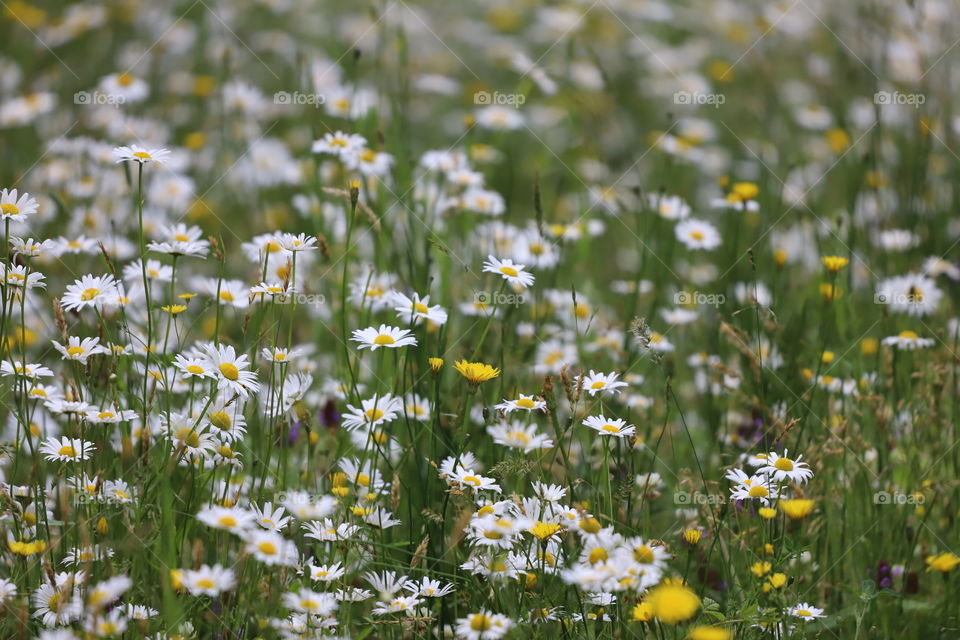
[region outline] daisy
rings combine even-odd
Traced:
[[[240,280],[227,280],[212,278],[198,278],[192,281],[192,286],[197,290],[217,298],[218,304],[231,306],[240,309],[245,309],[250,305],[248,285]]]
[[[328,593],[319,593],[302,587],[298,592],[288,592],[283,595],[283,604],[289,609],[317,616],[330,616],[337,610],[339,604],[334,596]]]
[[[458,468],[452,475],[451,480],[463,488],[469,487],[477,491],[489,490],[497,492],[501,492],[501,487],[491,478],[484,477],[469,469]]]
[[[51,437],[44,441],[39,450],[44,455],[47,460],[64,462],[71,461],[81,461],[89,458],[95,447],[93,443],[84,441],[80,439],[62,438]]]
[[[316,245],[318,239],[314,236],[309,236],[303,233],[298,234],[284,233],[281,237],[281,246],[286,250],[292,252],[307,252],[319,249]]]
[[[502,403],[496,404],[494,408],[508,414],[516,410],[531,411],[546,411],[546,402],[538,397],[530,395],[519,394],[519,398],[512,400],[504,399]]]
[[[414,594],[425,597],[441,597],[453,592],[456,586],[450,582],[442,586],[439,580],[433,580],[428,577],[423,577],[419,583],[415,581],[408,581],[403,588]]]
[[[567,493],[567,489],[558,485],[549,484],[549,485],[539,482],[533,482],[532,487],[535,494],[544,501],[555,503],[563,499]]]
[[[54,346],[61,354],[63,360],[70,360],[79,362],[82,364],[87,364],[88,358],[93,355],[105,353],[109,353],[109,349],[99,344],[99,337],[87,338],[69,337],[67,345],[63,345],[56,341],[50,340]]]
[[[422,603],[422,599],[416,596],[399,596],[387,602],[385,601],[377,602],[372,610],[373,615],[385,615],[394,613],[411,612]]]
[[[323,582],[332,582],[340,579],[345,573],[345,569],[342,567],[340,562],[330,565],[321,565],[317,566],[311,563],[308,566],[309,574],[310,578],[316,581]]]
[[[284,364],[292,361],[302,354],[302,350],[297,348],[287,349],[275,347],[276,348],[270,349],[266,347],[262,349],[261,353],[266,360],[278,364]]]
[[[15,598],[17,593],[17,588],[15,583],[11,580],[4,578],[0,578],[0,605],[3,605]]]
[[[417,340],[409,330],[389,326],[381,324],[379,329],[372,327],[360,330],[354,330],[351,340],[360,343],[358,347],[361,351],[368,347],[372,352],[381,347],[396,348],[410,345],[417,346]]]
[[[350,431],[363,426],[373,427],[383,423],[393,421],[403,409],[403,399],[394,397],[390,393],[366,399],[361,401],[361,408],[357,408],[352,405],[347,405],[347,412],[342,419],[343,426]]]
[[[714,226],[705,221],[691,218],[679,222],[676,226],[675,231],[677,239],[685,245],[688,249],[695,250],[711,250],[717,248],[721,243],[721,238],[719,233]]]
[[[54,246],[54,242],[50,240],[37,241],[32,238],[25,239],[15,236],[11,236],[10,241],[11,248],[15,254],[27,257],[35,257],[39,256],[46,250],[50,249]]]
[[[928,315],[936,311],[944,293],[938,288],[933,280],[925,276],[916,274],[910,274],[903,276],[889,278],[878,283],[875,293],[875,302],[888,305],[892,312],[918,316]]]
[[[607,418],[602,415],[586,417],[582,424],[602,434],[621,438],[635,434],[635,427],[631,425],[627,425],[626,420]]]
[[[823,609],[811,605],[804,602],[802,602],[792,607],[788,607],[785,611],[786,614],[803,619],[807,621],[825,617]]]
[[[806,462],[802,462],[802,455],[797,457],[795,460],[786,457],[789,452],[785,450],[782,457],[774,452],[768,452],[765,465],[760,467],[758,473],[767,475],[772,477],[779,482],[788,481],[793,482],[804,483],[813,477],[814,473]]]
[[[490,105],[476,111],[475,116],[477,125],[487,129],[499,131],[505,131],[518,129],[524,126],[525,119],[518,109],[511,107],[499,105]]]
[[[118,409],[115,405],[110,407],[98,408],[88,411],[85,415],[87,421],[96,424],[116,424],[133,420],[138,416],[137,412],[132,410],[124,410]]]
[[[117,147],[112,151],[117,163],[128,161],[132,161],[144,164],[154,162],[162,164],[170,153],[167,149],[160,148],[156,149],[149,149],[135,145],[129,147],[125,146]]]
[[[311,149],[313,153],[320,154],[325,154],[337,156],[343,159],[357,153],[366,146],[366,139],[362,136],[358,134],[347,134],[340,131],[332,133],[327,133],[320,139],[314,142]]]
[[[191,595],[204,595],[215,597],[234,588],[236,584],[236,577],[233,570],[217,564],[213,566],[202,565],[199,570],[183,570],[182,575],[183,584]]]
[[[160,228],[160,240],[147,243],[147,250],[172,255],[180,255],[196,257],[204,257],[208,254],[210,243],[202,238],[202,230],[197,226],[189,227],[181,222],[172,226]]]
[[[115,601],[133,585],[132,579],[125,575],[119,575],[103,581],[89,589],[87,596],[87,604],[89,608],[96,609],[101,609]]]
[[[477,613],[473,613],[456,621],[455,633],[458,638],[464,640],[495,640],[501,638],[514,626],[514,621],[502,614],[496,614],[486,610],[482,610]]]
[[[285,539],[276,532],[268,531],[254,531],[247,532],[245,550],[250,553],[259,561],[270,566],[294,566],[297,561],[298,553],[294,543]]]
[[[366,148],[351,154],[342,155],[341,157],[348,168],[358,171],[365,176],[383,176],[387,174],[394,162],[394,158],[390,153],[380,152]]]
[[[683,220],[689,216],[691,208],[682,197],[675,195],[656,193],[652,193],[647,196],[648,206],[655,211],[662,217],[669,220]]]
[[[84,624],[84,629],[95,637],[114,637],[121,636],[126,631],[128,624],[128,620],[124,613],[123,609],[119,608],[97,615],[93,615],[88,617]]]
[[[591,369],[588,375],[582,377],[582,388],[592,396],[603,391],[612,391],[619,394],[618,388],[629,386],[627,382],[618,381],[619,374],[615,373],[606,374],[595,372]]]
[[[425,320],[433,325],[442,325],[446,323],[448,318],[447,312],[440,305],[429,306],[429,296],[422,296],[414,292],[412,299],[404,294],[395,291],[393,298],[395,305],[394,309],[398,315],[399,319],[409,324],[418,324]]]
[[[279,532],[286,528],[292,518],[286,515],[285,507],[279,506],[275,508],[272,502],[266,502],[262,508],[256,505],[251,505],[251,509],[255,517],[255,523],[265,530]]]
[[[19,194],[17,188],[10,191],[3,189],[0,193],[0,220],[17,222],[22,221],[38,211],[39,206],[36,200],[27,193]]]
[[[31,599],[34,609],[33,616],[40,619],[43,625],[48,627],[68,624],[79,619],[83,612],[83,601],[74,591],[72,574],[62,573],[56,576],[57,582],[56,586],[46,583],[33,592]]]
[[[86,307],[100,308],[117,296],[117,284],[112,275],[94,276],[88,274],[83,276],[73,284],[67,286],[66,291],[61,299],[61,305],[66,310],[74,310],[78,311]]]
[[[521,288],[532,286],[535,280],[534,276],[530,273],[523,270],[525,265],[519,264],[515,264],[510,258],[502,260],[498,259],[492,255],[488,255],[488,259],[483,264],[483,272],[488,272],[501,275],[505,280],[511,284]]]
[[[735,484],[730,489],[732,500],[743,501],[756,499],[766,505],[772,500],[776,500],[779,496],[779,488],[772,484],[768,476],[761,474],[751,476],[739,469],[730,469],[725,476]]]
[[[9,265],[0,264],[0,277],[8,285],[20,289],[46,288],[45,275],[36,271],[28,271],[27,267],[22,265]]]
[[[148,259],[144,268],[140,259],[125,266],[123,270],[123,278],[129,282],[141,285],[145,274],[148,281],[152,281],[164,283],[169,283],[173,276],[173,270],[171,266],[162,264],[159,260],[152,259]]]
[[[882,344],[895,347],[900,350],[914,350],[933,346],[935,343],[934,339],[928,338],[923,338],[913,331],[909,330],[905,330],[894,336],[887,337],[882,340]]]
[[[303,537],[311,538],[323,542],[330,542],[347,540],[351,538],[361,531],[360,527],[354,524],[347,523],[335,524],[328,517],[327,519],[310,521],[302,524],[302,527],[306,532]]]
[[[239,534],[248,529],[253,525],[255,518],[254,514],[244,509],[233,507],[223,507],[214,505],[202,509],[196,516],[199,521],[212,528],[224,530]]]
[[[149,94],[149,86],[145,80],[139,78],[128,72],[121,72],[104,76],[98,84],[98,89],[103,93],[115,99],[121,104],[125,102],[135,103],[145,100]]]
[[[202,357],[188,357],[181,354],[177,354],[174,359],[173,365],[182,373],[183,377],[188,379],[195,378],[210,378],[217,377],[208,360]]]
[[[487,432],[493,439],[496,444],[518,449],[527,452],[539,449],[544,449],[553,447],[553,442],[548,436],[538,433],[536,425],[525,425],[516,422],[508,424],[498,424],[487,427]]]
[[[422,397],[416,394],[408,394],[404,399],[404,405],[403,409],[405,417],[419,421],[424,421],[429,420],[431,414],[429,401]]]
[[[238,356],[233,346],[220,346],[209,344],[204,346],[208,363],[215,371],[218,382],[218,390],[222,391],[226,389],[246,398],[248,393],[257,391],[260,386],[256,380],[257,376],[256,372],[248,371],[249,363],[247,354]]]

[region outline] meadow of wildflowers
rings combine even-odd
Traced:
[[[0,639],[654,639],[658,640],[960,638],[960,377],[960,195],[953,186],[960,177],[960,8],[949,0],[561,0],[417,1],[213,0],[2,0],[0,71],[0,545]]]

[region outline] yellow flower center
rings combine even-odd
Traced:
[[[239,371],[236,365],[232,363],[222,363],[219,367],[220,371],[224,377],[232,381],[236,381],[239,377]]]
[[[379,334],[373,341],[374,344],[384,346],[382,345],[387,345],[394,344],[395,340],[392,336],[385,334]]]
[[[138,158],[144,160],[148,160],[152,158],[150,154],[146,152],[141,151],[139,152],[132,153],[133,157]]]
[[[588,559],[591,565],[600,562],[608,560],[608,554],[606,550],[602,548],[596,548],[590,552]]]
[[[4,215],[13,216],[19,214],[19,209],[16,205],[12,204],[5,203],[5,204],[0,205],[0,210]]]
[[[615,425],[611,424],[605,424],[602,428],[602,430],[611,433],[620,433],[620,428]]]
[[[268,541],[261,541],[256,547],[263,553],[268,555],[272,555],[277,553],[277,549],[276,545],[272,542]]]
[[[62,446],[58,451],[58,455],[62,456],[71,457],[75,457],[76,455],[75,449],[71,446]]]
[[[82,292],[80,299],[83,301],[89,301],[93,299],[100,294],[100,290],[93,288],[89,288]]]
[[[187,372],[192,374],[199,375],[205,372],[201,366],[193,364],[186,367]]]
[[[531,409],[535,406],[535,402],[529,398],[522,398],[516,401],[516,406],[526,409]]]
[[[481,481],[477,477],[473,476],[466,476],[461,480],[465,483],[475,486],[481,486]]]
[[[506,266],[501,266],[499,270],[501,273],[506,275],[510,277],[518,277],[518,271],[512,267]]]
[[[223,515],[218,520],[218,524],[223,527],[228,528],[236,527],[238,523],[236,518],[231,515]]]
[[[210,420],[211,424],[224,431],[229,430],[232,426],[232,420],[229,414],[224,411],[215,411],[210,416]]]
[[[760,485],[756,485],[751,487],[749,491],[749,496],[755,498],[762,498],[767,497],[769,492],[766,488]]]
[[[470,626],[471,630],[483,632],[491,629],[492,625],[492,619],[485,615],[479,613],[471,616],[470,621]]]
[[[784,458],[778,458],[774,465],[776,469],[787,472],[794,470],[794,463],[790,459]]]
[[[68,356],[75,356],[82,355],[85,351],[84,347],[77,346],[73,346],[66,349]]]
[[[652,564],[655,558],[653,551],[645,544],[634,549],[633,556],[635,561],[642,564]]]

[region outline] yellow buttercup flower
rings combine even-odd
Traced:
[[[836,256],[825,256],[820,259],[828,271],[835,273],[845,267],[849,264],[849,259],[844,257]]]
[[[457,371],[471,383],[476,384],[498,377],[500,374],[500,370],[489,365],[478,362],[472,363],[462,359],[461,361],[455,362],[454,366]]]
[[[538,521],[535,525],[527,530],[539,539],[544,540],[550,537],[562,529],[560,525],[553,523],[547,523]]]
[[[948,572],[952,570],[960,564],[960,557],[950,552],[946,552],[935,556],[930,556],[925,559],[928,566],[927,570],[930,571]]]
[[[667,580],[652,589],[645,600],[652,608],[654,617],[664,623],[672,625],[693,618],[700,606],[700,599],[693,590],[678,581]]]
[[[798,520],[803,518],[810,514],[815,504],[813,500],[805,499],[788,499],[779,501],[779,507],[790,519]]]
[[[730,640],[733,636],[730,630],[714,626],[698,626],[691,629],[688,636],[689,640]]]

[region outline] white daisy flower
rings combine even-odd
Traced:
[[[350,340],[360,343],[358,348],[362,350],[368,348],[373,352],[381,347],[396,348],[412,345],[417,346],[417,339],[412,335],[411,331],[381,324],[379,329],[372,327],[353,331],[353,336]]]
[[[483,272],[488,272],[498,274],[511,284],[523,288],[533,285],[535,278],[532,274],[524,270],[525,265],[521,264],[516,264],[508,258],[501,260],[489,254],[487,261],[483,262]]]

